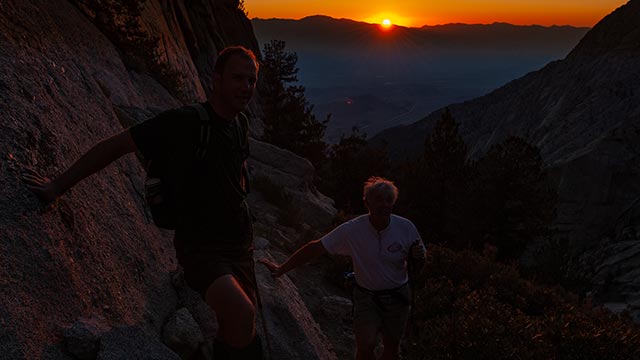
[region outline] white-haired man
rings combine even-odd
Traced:
[[[347,255],[352,258],[356,284],[353,295],[354,317],[354,332],[356,340],[356,360],[374,359],[374,351],[378,334],[382,335],[384,349],[381,359],[398,359],[399,346],[410,312],[410,298],[408,282],[407,262],[411,256],[415,261],[417,272],[424,270],[426,250],[420,236],[412,221],[391,213],[399,191],[391,180],[371,176],[364,185],[364,201],[369,213],[355,218],[340,225],[320,239],[309,242],[299,249],[281,265],[274,264],[266,260],[259,261],[269,268],[274,277],[278,277],[318,256],[326,253]]]

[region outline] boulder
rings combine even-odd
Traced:
[[[283,191],[293,207],[300,214],[302,222],[321,230],[325,230],[333,221],[337,212],[333,205],[333,200],[317,191],[313,183],[315,170],[312,164],[307,160],[291,152],[251,138],[250,144],[252,155],[248,163],[250,175],[254,179],[264,179]],[[262,189],[255,189],[258,193]],[[253,198],[254,202],[260,199]]]
[[[100,348],[100,337],[108,331],[108,327],[104,324],[105,319],[91,318],[80,318],[70,327],[64,330],[63,334],[65,346],[68,353],[80,360],[92,360],[96,358]]]
[[[102,336],[100,350],[96,360],[146,359],[151,360],[181,360],[180,356],[163,344],[154,334],[150,334],[146,332],[141,328],[136,326],[123,326],[117,327]]]
[[[164,326],[162,336],[163,342],[183,359],[189,359],[200,347],[205,340],[198,324],[190,313],[188,309],[183,307],[177,310]]]

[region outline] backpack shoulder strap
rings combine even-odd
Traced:
[[[239,145],[243,152],[245,152],[245,156],[248,157],[249,155],[249,147],[248,143],[249,137],[249,121],[247,116],[241,111],[236,117],[236,127],[238,131]],[[250,193],[250,185],[249,176],[247,168],[246,163],[243,163],[242,168],[242,176],[244,180],[245,193]]]
[[[242,112],[240,112],[236,117],[238,131],[239,133],[239,139],[241,148],[245,147],[248,143],[249,129],[249,120],[247,116]]]
[[[212,128],[209,114],[202,104],[198,103],[187,105],[197,111],[200,122],[199,138],[196,150],[196,157],[199,159],[203,159],[206,157],[208,145],[210,141],[211,137],[211,132]]]

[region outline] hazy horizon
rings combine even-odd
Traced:
[[[425,24],[414,26],[408,26],[393,24],[394,27],[413,29],[420,29],[426,27],[433,27],[455,25],[480,25],[487,26],[499,24],[528,27],[542,27],[547,28],[558,27],[591,28],[594,26],[584,26],[571,24],[567,23],[563,24],[555,24],[547,25],[535,23],[525,24],[520,24],[503,21],[492,21],[494,22],[480,23],[458,22],[452,22],[432,24]],[[271,17],[267,18],[259,17],[250,17],[251,21],[258,20],[284,20],[299,21],[310,18],[319,17],[324,17],[336,20],[343,20],[370,25],[380,25],[380,23],[374,22],[370,22],[348,18],[340,18],[323,14],[316,14],[299,17],[300,18],[291,18]]]
[[[592,27],[604,17],[626,3],[626,0],[527,0],[513,1],[477,0],[459,0],[455,2],[443,0],[433,0],[426,3],[420,0],[408,0],[392,3],[385,0],[369,0],[364,7],[362,3],[337,0],[310,0],[302,2],[293,2],[289,0],[244,0],[244,8],[250,18],[261,18],[300,19],[315,14],[322,14],[338,19],[343,18],[375,24],[379,24],[385,19],[389,19],[391,23],[409,27],[420,27],[424,25],[457,23],[474,24],[489,24],[500,22],[521,25],[538,24],[544,26],[563,24],[579,27]]]

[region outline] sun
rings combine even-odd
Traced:
[[[388,19],[385,19],[381,22],[381,26],[386,29],[388,29],[392,26],[392,22]]]

